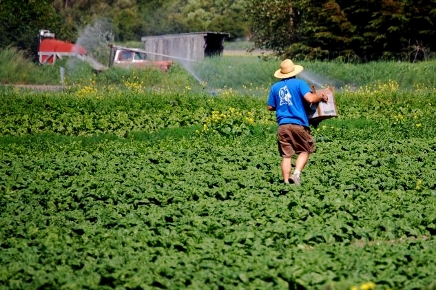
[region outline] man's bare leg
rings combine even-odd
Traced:
[[[309,153],[305,152],[301,152],[298,156],[296,161],[295,170],[298,173],[302,172],[302,171],[306,165],[308,161],[309,157]]]
[[[290,177],[291,181],[298,186],[302,185],[301,184],[300,174],[301,172],[304,168],[307,163],[309,156],[309,154],[303,152],[302,154],[301,152],[297,158],[295,169],[293,173]]]
[[[284,183],[289,183],[289,179],[291,174],[292,165],[291,162],[292,158],[290,157],[282,157],[281,167],[283,179]]]

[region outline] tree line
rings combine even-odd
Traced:
[[[308,59],[342,59],[364,61],[387,59],[406,60],[415,61],[429,58],[436,50],[436,0],[292,0],[251,0],[249,6],[251,18],[251,28],[257,46],[275,50],[282,54]]]
[[[85,27],[91,25],[97,20],[104,20],[110,23],[111,31],[116,42],[137,41],[144,36],[206,31],[226,32],[230,34],[229,41],[241,38],[247,38],[254,41],[255,47],[272,50],[278,55],[301,59],[342,59],[356,61],[369,61],[383,59],[395,59],[416,61],[430,57],[436,49],[436,0],[236,0],[24,0],[18,6],[15,0],[0,0],[0,48],[13,46],[19,49],[36,52],[35,38],[40,29],[48,29],[56,33],[57,38],[74,41]]]

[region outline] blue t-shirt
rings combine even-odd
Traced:
[[[308,119],[306,113],[304,95],[311,91],[306,82],[302,80],[294,78],[287,78],[279,81],[272,85],[270,91],[267,103],[268,106],[273,106],[276,110],[276,120],[279,125],[288,124],[296,124],[308,127],[309,125]]]

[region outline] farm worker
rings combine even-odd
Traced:
[[[276,120],[278,124],[277,137],[279,154],[282,156],[281,169],[284,183],[288,184],[293,183],[297,185],[301,185],[301,180],[300,175],[308,161],[310,154],[314,152],[315,148],[314,138],[311,134],[305,108],[308,103],[314,103],[322,101],[327,102],[329,97],[325,94],[319,95],[313,93],[305,81],[296,78],[296,75],[303,71],[302,65],[295,65],[290,59],[286,59],[280,63],[280,68],[273,75],[280,80],[271,86],[269,96],[267,102],[267,110],[276,112]],[[295,168],[291,176],[292,166],[292,158],[294,154],[298,155],[295,165]]]

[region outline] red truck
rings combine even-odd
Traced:
[[[140,49],[132,48],[121,47],[121,46],[110,45],[111,51],[110,66],[131,67],[150,67],[159,69],[163,71],[163,72],[167,72],[172,65],[172,61],[162,60],[161,61],[155,60],[149,60],[146,51]]]

